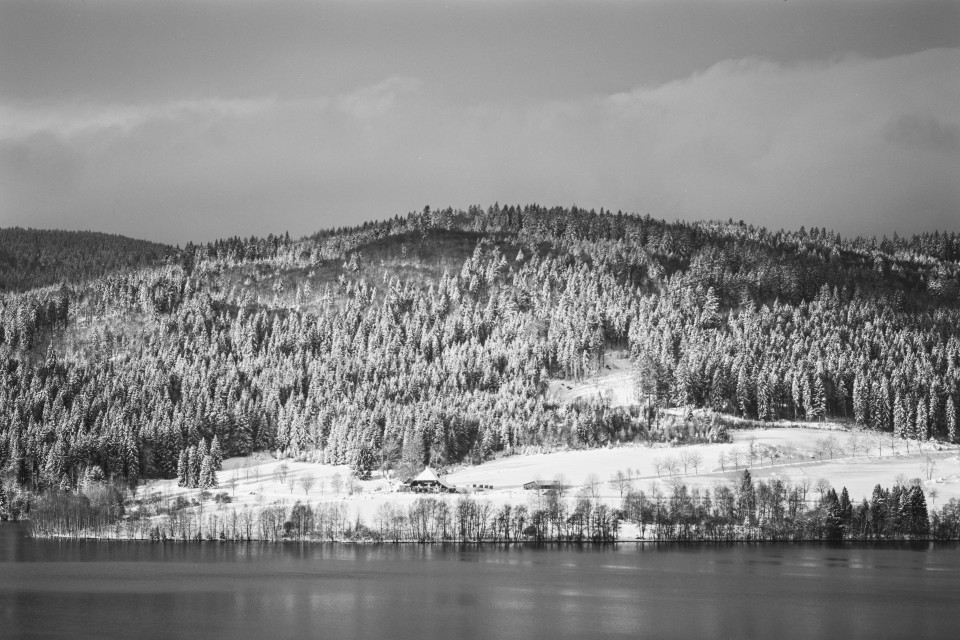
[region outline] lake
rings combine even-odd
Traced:
[[[798,544],[732,545],[622,544],[615,546],[461,546],[102,542],[29,540],[18,527],[0,524],[0,638],[388,638],[425,640],[459,638],[813,638],[958,637],[960,622],[960,547],[949,546],[836,546]]]

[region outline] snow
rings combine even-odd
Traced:
[[[733,443],[692,445],[683,447],[630,445],[600,449],[547,452],[507,456],[479,465],[452,470],[445,479],[455,485],[479,484],[492,485],[494,489],[475,492],[473,497],[495,503],[527,504],[536,494],[521,488],[526,481],[561,479],[572,493],[587,483],[591,475],[598,477],[600,499],[612,506],[620,505],[620,490],[608,482],[618,470],[632,476],[634,488],[648,490],[655,483],[668,493],[666,470],[657,475],[655,459],[680,458],[682,453],[699,452],[703,459],[697,470],[679,468],[679,477],[689,486],[711,487],[719,483],[732,483],[746,464],[745,454],[751,441],[756,447],[776,445],[787,455],[772,462],[767,458],[750,466],[751,474],[758,479],[777,477],[795,484],[808,479],[813,489],[818,478],[825,478],[838,490],[845,485],[854,501],[869,496],[875,484],[892,487],[898,475],[926,480],[924,466],[928,455],[936,464],[931,480],[923,482],[929,503],[939,507],[951,498],[960,498],[960,447],[925,445],[919,453],[914,443],[907,455],[904,441],[897,440],[896,454],[892,454],[886,437],[882,457],[878,457],[875,448],[854,457],[843,453],[833,460],[812,458],[817,441],[833,434],[842,446],[847,443],[851,433],[813,428],[767,428],[732,431]],[[221,486],[212,493],[226,492],[235,498],[226,508],[258,507],[280,502],[289,506],[298,500],[311,503],[343,501],[352,513],[371,523],[378,507],[387,502],[399,506],[409,505],[422,495],[395,492],[396,481],[379,478],[356,482],[357,491],[349,495],[346,488],[350,477],[349,467],[275,459],[263,453],[249,457],[227,459],[217,477]],[[158,491],[171,497],[197,498],[199,490],[176,487],[176,480],[154,480],[141,489],[141,495]],[[721,469],[720,456],[736,450],[745,456],[738,469]],[[300,481],[308,475],[316,479],[313,487],[306,493]],[[283,483],[275,473],[282,463],[289,470]],[[339,474],[344,486],[339,493],[333,491],[334,477]],[[928,493],[934,487],[938,495],[934,501]]]
[[[611,406],[623,406],[636,404],[631,360],[623,353],[607,356],[599,373],[580,381],[556,379],[549,382],[546,397],[547,401],[561,404],[576,401],[602,398],[610,401]]]

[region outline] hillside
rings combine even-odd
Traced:
[[[487,210],[429,211],[305,237],[234,238],[185,248],[160,265],[144,251],[140,266],[65,285],[4,294],[0,301],[0,466],[6,469],[6,492],[67,489],[108,478],[132,484],[149,477],[195,481],[212,446],[225,458],[266,450],[276,456],[347,466],[360,477],[388,468],[403,476],[427,464],[442,468],[536,447],[580,449],[630,442],[706,444],[729,438],[715,414],[816,422],[832,417],[902,437],[956,441],[960,382],[960,304],[957,299],[960,237],[944,234],[888,239],[846,239],[826,230],[770,231],[733,222],[669,223],[647,217],[559,208],[493,206]],[[51,283],[62,261],[54,263],[31,277]],[[609,382],[616,397],[593,392]],[[705,412],[663,411],[672,407],[709,409]]]
[[[175,251],[172,247],[148,241],[133,239],[118,235],[83,231],[40,230],[16,228],[0,228],[0,291],[19,291],[68,282],[75,282],[97,278],[118,271],[159,265]]]

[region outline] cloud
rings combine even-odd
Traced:
[[[895,145],[922,150],[936,150],[951,154],[960,153],[960,126],[953,124],[945,124],[935,117],[912,114],[904,114],[891,123],[885,133],[887,140]]]
[[[358,119],[369,119],[383,116],[396,109],[401,98],[417,91],[420,87],[420,81],[414,78],[395,76],[369,87],[362,88],[350,94],[340,96],[333,102],[339,110]]]
[[[672,218],[737,218],[773,227],[826,226],[848,233],[902,233],[937,228],[960,230],[958,133],[960,124],[960,50],[935,50],[885,59],[846,58],[787,66],[760,59],[727,60],[683,79],[611,94],[518,104],[492,96],[482,104],[457,102],[439,85],[400,75],[348,93],[301,101],[258,95],[244,100],[180,100],[154,105],[53,105],[44,107],[0,106],[0,224],[96,228],[175,241],[287,230],[297,233],[433,206],[533,202],[614,208]]]

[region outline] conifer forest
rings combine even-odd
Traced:
[[[213,486],[221,459],[265,451],[281,458],[348,465],[359,479],[386,468],[409,474],[423,468],[476,463],[538,445],[580,450],[632,442],[723,442],[727,436],[723,420],[702,420],[692,430],[674,431],[660,421],[665,409],[682,408],[762,422],[842,420],[867,430],[926,441],[958,443],[960,386],[960,235],[943,233],[887,238],[848,238],[826,229],[769,230],[734,221],[668,222],[646,216],[572,208],[496,205],[466,210],[433,209],[295,239],[283,234],[172,247],[96,234],[0,229],[0,514],[25,517],[45,496],[68,495],[90,481],[130,487],[148,479],[177,478],[185,486]],[[613,353],[628,357],[632,367],[633,404],[614,407],[600,398],[557,404],[544,393],[550,380],[583,380],[598,373]],[[681,539],[686,516],[637,491],[624,496],[622,516]],[[897,532],[921,536],[930,534],[920,488],[877,489],[873,503],[897,506]],[[835,492],[821,496],[849,530],[870,538],[880,525],[856,519],[859,501]],[[748,513],[757,527],[763,519],[755,504],[737,504],[738,489],[707,499],[707,513],[719,499],[728,500],[732,523]],[[579,536],[603,540],[612,526],[603,521]],[[776,489],[781,518],[791,507],[783,487]],[[553,537],[549,518],[536,522],[536,536]],[[835,536],[841,524],[817,524],[819,537]],[[950,537],[956,537],[956,522],[937,525]],[[404,537],[429,538],[427,526]]]

